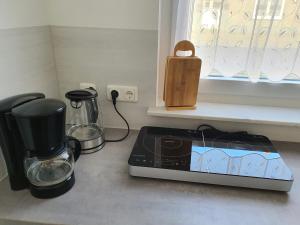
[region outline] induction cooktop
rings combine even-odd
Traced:
[[[195,130],[166,128],[149,126],[141,128],[128,162],[129,166],[129,174],[133,176],[165,179],[183,181],[253,188],[281,191],[289,191],[293,183],[293,177],[292,173],[272,144],[266,137],[257,135],[251,135],[245,132],[228,133],[211,129]]]

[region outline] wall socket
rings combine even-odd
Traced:
[[[114,90],[118,91],[119,93],[119,97],[118,95],[117,101],[132,102],[137,102],[138,100],[138,88],[135,86],[128,86],[112,85],[108,85],[107,88],[107,98],[108,100],[112,100],[111,97],[111,91]]]
[[[92,87],[93,88],[96,90],[96,85],[93,83],[82,82],[81,84],[80,82],[80,89],[84,89]]]

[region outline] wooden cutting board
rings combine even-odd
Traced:
[[[200,74],[201,64],[201,59],[195,56],[195,47],[190,41],[184,40],[177,43],[174,49],[174,56],[168,56],[165,69],[165,73],[164,96],[165,105],[169,110],[176,109],[194,109],[197,100],[198,90],[198,86]],[[193,53],[189,56],[177,56],[177,51],[190,51]]]

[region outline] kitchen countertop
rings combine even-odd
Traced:
[[[278,224],[300,224],[300,144],[279,142],[275,144],[294,174],[295,180],[291,192],[285,193],[201,184],[129,177],[127,161],[138,132],[134,130],[125,141],[117,143],[107,143],[103,150],[94,154],[81,156],[76,165],[75,173],[76,182],[73,188],[65,194],[57,198],[45,200],[37,199],[31,196],[28,190],[15,192],[10,191],[7,178],[0,183],[0,218],[6,219],[75,225],[112,225],[116,224],[129,225],[152,224],[175,225],[179,224],[200,225],[210,224],[218,225],[247,224],[251,225]],[[122,136],[123,131],[112,129],[107,132],[109,136]]]

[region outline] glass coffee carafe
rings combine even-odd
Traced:
[[[73,147],[71,142],[77,142],[77,140],[71,138],[66,140],[63,146],[58,151],[56,155],[50,157],[42,158],[36,156],[32,156],[28,155],[24,160],[24,165],[27,178],[31,184],[40,187],[50,186],[59,184],[72,177],[74,170],[75,162],[78,158],[80,154],[80,146]]]
[[[67,116],[67,135],[75,138],[79,140],[81,145],[82,150],[82,154],[87,153],[91,153],[99,150],[103,148],[104,144],[104,134],[102,122],[102,116],[100,108],[98,105],[97,97],[98,95],[96,90],[92,88],[73,90],[66,93],[66,98],[70,101],[69,104]]]

